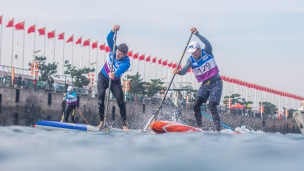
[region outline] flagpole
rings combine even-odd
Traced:
[[[105,44],[104,55],[104,62],[103,63],[107,62],[106,61],[106,46]]]
[[[157,72],[156,74],[157,70],[157,58],[155,58],[156,62],[155,60],[155,78],[156,80],[156,76]]]
[[[23,76],[24,62],[24,51],[25,47],[24,49],[25,45],[25,28],[22,30],[24,30],[23,33],[23,52],[22,65],[22,74]],[[25,26],[25,20],[24,22],[24,28]]]
[[[35,32],[36,28],[36,23],[34,27],[35,28],[34,33],[34,51],[35,53],[35,49],[36,39],[36,30]]]
[[[148,81],[150,81],[150,77],[151,73],[150,74],[151,64],[151,56],[150,59],[149,64],[149,68],[148,72],[149,70],[148,77]]]
[[[56,37],[55,39],[56,32],[56,28],[54,31],[54,39],[53,37],[54,41],[54,49],[53,60],[53,64],[55,61],[55,43]]]
[[[144,61],[144,82],[145,80],[145,74],[146,76],[145,71],[145,58]]]
[[[98,42],[97,40],[97,45],[96,52],[97,50],[96,59],[96,63],[95,76],[96,79],[94,80],[97,80],[97,76],[98,62]]]
[[[65,50],[64,52],[65,48],[65,45],[64,47],[65,43],[65,37],[63,37],[63,56],[62,63],[63,61],[62,65],[63,69],[62,67],[62,75],[64,75],[64,62]],[[64,31],[63,34],[64,36]]]
[[[80,45],[80,68],[82,68],[82,42]]]
[[[72,66],[74,66],[73,62],[74,54],[74,36],[73,38],[72,45],[73,43],[72,48]]]
[[[74,66],[74,33],[73,36],[72,34],[73,38],[72,45],[73,43],[72,48],[72,66]]]
[[[11,73],[13,73],[12,68],[13,70],[13,60],[14,46],[14,25],[12,28],[12,48],[11,61]],[[13,84],[13,79],[12,81],[12,86]]]
[[[15,56],[15,60],[14,69],[14,73],[16,70],[17,63],[18,53],[18,43],[19,45],[18,38],[18,34],[17,29],[15,33],[16,35],[16,43]]]
[[[46,48],[46,27],[44,27],[44,57],[47,57],[45,56]]]
[[[88,64],[88,68],[90,68],[90,43],[89,45],[89,57]]]
[[[3,29],[2,25],[3,25],[1,22],[1,26],[0,39],[0,66],[2,64],[1,61],[2,47],[2,27]],[[1,21],[3,17],[3,16],[2,14],[1,17]]]
[[[134,58],[132,56],[132,74],[133,76],[134,64]]]
[[[52,41],[49,45],[50,55],[49,60],[51,64],[52,62],[52,50],[51,45],[52,47]]]
[[[162,65],[161,67],[161,77],[162,75]]]

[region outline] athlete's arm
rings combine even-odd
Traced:
[[[107,42],[109,47],[110,47],[112,53],[112,49],[114,44],[113,36],[114,38],[114,32],[112,32],[112,29],[109,34],[107,36]]]
[[[120,77],[121,75],[127,71],[130,67],[130,62],[128,61],[126,61],[122,63],[119,67],[114,73],[116,78]]]
[[[190,59],[188,58],[186,65],[180,70],[178,71],[178,75],[185,75],[186,74],[188,70],[191,66],[192,65]]]
[[[76,98],[77,96],[75,92],[70,93],[72,94],[67,94],[67,97],[70,98]]]
[[[119,31],[120,27],[119,25],[115,24],[110,32],[107,37],[107,41],[109,48],[110,46],[111,51],[113,51],[113,48],[112,50],[114,43],[114,38],[113,40],[115,31]]]
[[[205,48],[204,49],[206,53],[213,56],[211,43],[204,37],[202,35],[201,36],[197,30],[195,33],[195,35],[205,44]]]

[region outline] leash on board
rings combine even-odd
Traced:
[[[85,121],[88,125],[91,125],[86,119],[83,115],[81,111],[76,107],[77,110],[80,115]]]
[[[176,74],[173,74],[173,75],[169,84],[167,88],[160,104],[156,112],[152,115],[143,129],[142,132],[146,132],[150,131],[150,127],[153,121],[157,120],[158,115],[166,96],[173,81]],[[178,69],[181,63],[188,46],[189,43],[194,32],[191,32],[191,34],[188,40],[184,50],[182,54],[178,64],[176,68],[177,69]]]

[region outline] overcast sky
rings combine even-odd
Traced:
[[[109,1],[97,0],[55,0],[51,1],[31,0],[0,0],[0,15],[3,14],[1,64],[10,65],[10,59],[12,52],[12,29],[4,27],[13,17],[16,23],[24,21],[26,30],[32,25],[36,23],[36,29],[46,27],[47,32],[56,29],[56,39],[58,34],[65,32],[65,41],[74,33],[74,41],[82,36],[83,40],[91,39],[91,43],[98,40],[99,44],[105,42],[106,36],[114,24],[118,24],[122,27],[118,33],[117,40],[118,44],[124,42],[128,44],[130,50],[155,57],[178,62],[189,37],[191,26],[197,27],[199,32],[209,40],[213,47],[213,53],[220,70],[220,74],[297,95],[304,96],[304,81],[303,77],[304,55],[304,0],[212,0],[208,1],[204,0],[113,0]],[[74,65],[88,65],[89,51],[87,47],[82,48],[81,53],[83,58],[80,62],[80,47],[74,45],[74,60],[78,62]],[[34,35],[25,33],[25,62],[31,59],[32,55]],[[61,62],[63,54],[63,41],[56,40],[55,45],[56,61]],[[21,61],[23,54],[23,31],[18,31],[17,37],[19,44],[15,48]],[[36,34],[36,50],[44,50],[43,36]],[[70,60],[72,52],[72,43],[65,43],[64,57]],[[145,65],[145,71],[149,70],[147,77],[155,77],[154,67]],[[96,50],[90,50],[90,62],[96,62]],[[46,40],[46,57],[50,56],[50,41]],[[162,71],[162,77],[158,68],[157,77],[162,78],[166,76],[171,77],[166,71]],[[97,51],[100,58],[104,55],[104,51]],[[100,59],[97,71],[102,67],[102,59]],[[134,62],[133,71],[137,70],[138,63]],[[186,62],[188,54],[186,54],[182,64]],[[194,35],[191,40],[198,40]],[[144,65],[140,62],[140,68]],[[16,65],[21,66],[21,62]]]

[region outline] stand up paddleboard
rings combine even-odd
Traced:
[[[38,128],[46,130],[65,130],[88,131],[99,131],[99,128],[90,125],[82,124],[78,124],[62,122],[53,121],[49,121],[41,120],[43,121],[39,121],[32,127],[37,128]]]
[[[154,132],[158,134],[172,132],[200,132],[203,131],[199,129],[191,126],[181,124],[176,122],[168,121],[156,121],[151,124],[151,128]]]
[[[166,133],[181,132],[203,132],[203,130],[190,126],[186,125],[184,125],[180,123],[169,121],[154,121],[156,122],[152,122],[151,126],[151,130],[158,134]],[[242,134],[237,131],[233,131],[230,133],[235,134]]]

